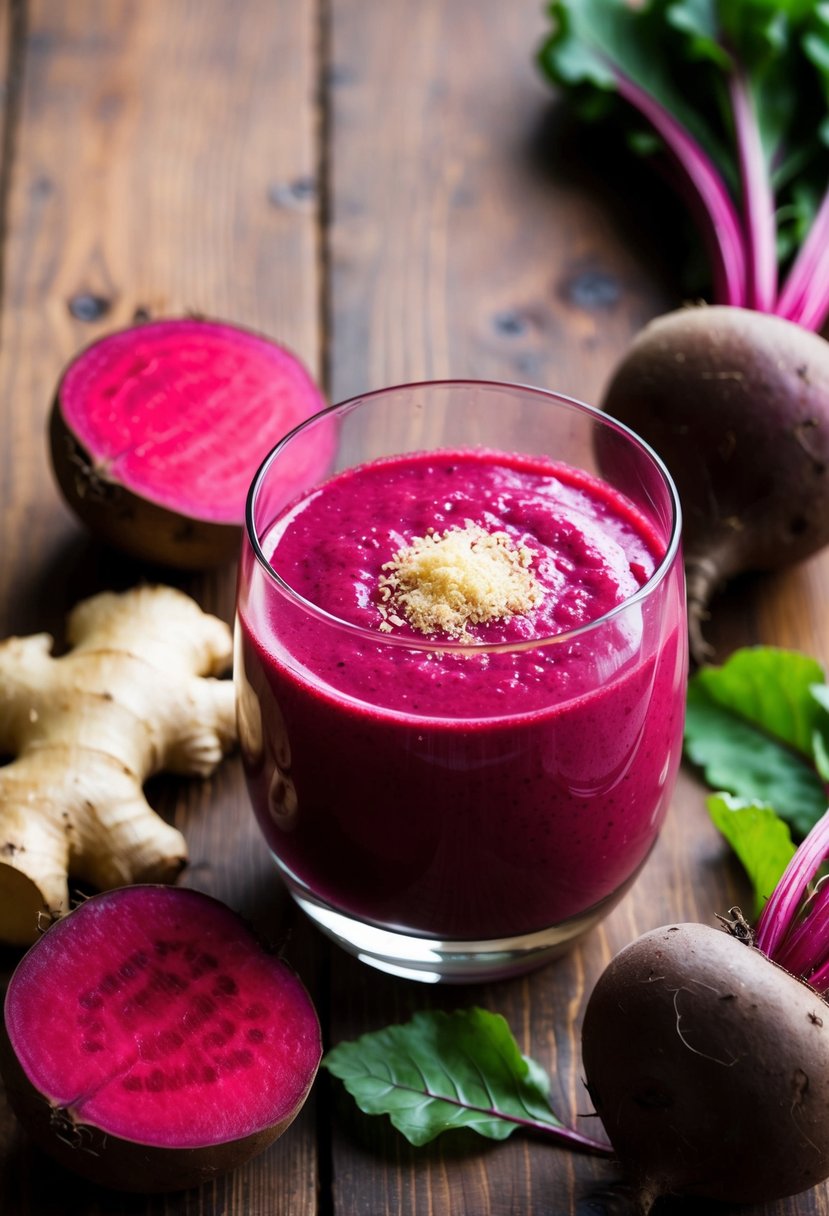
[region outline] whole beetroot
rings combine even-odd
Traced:
[[[589,1093],[644,1215],[659,1196],[677,1194],[730,1202],[769,1202],[807,1190],[829,1176],[829,1009],[823,996],[829,989],[829,885],[818,880],[829,854],[829,810],[802,842],[764,907],[754,932],[738,912],[723,922],[729,932],[698,924],[674,924],[650,931],[621,951],[598,979],[585,1011],[582,1050]]]
[[[623,1168],[640,1192],[640,1211],[647,1212],[656,1197],[673,1193],[732,1202],[765,1202],[807,1190],[829,1175],[829,1012],[821,996],[769,960],[760,950],[720,930],[698,924],[678,924],[655,929],[626,948],[609,964],[590,997],[583,1029],[583,1061],[590,1094]]]
[[[822,337],[778,316],[736,307],[714,305],[683,309],[653,320],[636,338],[609,381],[601,406],[633,429],[662,456],[677,484],[683,511],[683,540],[688,581],[689,620],[692,650],[698,661],[707,652],[701,631],[712,593],[741,571],[773,571],[805,558],[829,543],[829,344]]]

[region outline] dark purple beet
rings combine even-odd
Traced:
[[[50,447],[56,479],[68,503],[86,525],[107,542],[139,558],[179,568],[203,568],[237,556],[248,487],[261,460],[287,431],[326,405],[319,388],[292,352],[263,336],[229,324],[192,317],[142,323],[108,335],[81,351],[64,371],[58,386],[50,420]],[[302,449],[307,465],[296,464],[289,489],[298,492],[329,464],[331,431],[317,428],[318,446]]]
[[[677,1194],[731,1202],[767,1202],[807,1190],[829,1176],[829,1011],[821,996],[768,959],[761,951],[724,931],[699,924],[678,924],[655,929],[622,950],[603,972],[589,1000],[583,1027],[583,1061],[590,1095],[628,1179],[638,1187],[643,1214],[660,1195]]]
[[[236,1166],[263,1149],[287,1128],[305,1101],[321,1057],[320,1026],[313,1006],[301,982],[281,960],[263,951],[243,922],[226,905],[193,890],[137,885],[97,895],[54,924],[22,959],[11,979],[5,1001],[5,1033],[2,1037],[2,1072],[13,1108],[34,1139],[62,1164],[106,1186],[132,1191],[162,1191],[192,1187]]]
[[[777,316],[727,306],[702,306],[680,310],[654,320],[635,339],[610,380],[601,406],[633,429],[662,456],[676,482],[682,506],[692,648],[698,660],[705,650],[700,628],[713,592],[734,576],[745,571],[772,571],[803,559],[829,543],[829,343],[817,335]]]

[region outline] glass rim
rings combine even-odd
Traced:
[[[664,461],[652,447],[627,425],[596,407],[559,392],[517,382],[468,378],[447,378],[395,384],[356,395],[317,411],[285,433],[263,458],[249,487],[245,510],[245,534],[257,561],[272,585],[296,605],[325,624],[376,645],[398,647],[430,653],[474,654],[513,653],[572,642],[606,626],[638,604],[650,599],[667,577],[674,564],[680,546],[682,514],[678,490]],[[264,552],[253,516],[259,491],[273,463],[294,438],[329,417],[350,411],[364,402],[409,391],[428,391],[436,388],[491,388],[558,403],[624,435],[653,465],[667,490],[671,508],[670,532],[665,552],[649,579],[635,592],[600,616],[573,629],[536,638],[503,642],[456,642],[396,636],[362,626],[332,614],[298,592],[274,569]]]

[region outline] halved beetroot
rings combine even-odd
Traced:
[[[67,366],[60,380],[50,419],[51,455],[57,481],[69,505],[92,531],[109,543],[141,559],[185,569],[198,569],[224,562],[237,555],[248,487],[261,460],[286,432],[326,405],[320,390],[298,359],[287,349],[256,333],[223,322],[185,317],[144,323],[110,334],[86,348]],[[292,468],[290,488],[298,492],[328,467],[331,431],[318,427],[318,444],[303,447],[304,459]]]
[[[263,950],[240,918],[221,902],[192,890],[148,885],[127,887],[95,896],[53,925],[22,959],[10,982],[5,1002],[2,1070],[13,1109],[35,1140],[63,1164],[103,1185],[131,1191],[163,1191],[191,1187],[238,1165],[270,1144],[291,1122],[307,1097],[321,1058],[320,1024],[302,983],[283,962]]]

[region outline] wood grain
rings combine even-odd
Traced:
[[[534,2],[504,5],[497,0],[425,0],[417,6],[390,0],[381,7],[345,0],[333,6],[330,118],[331,388],[336,399],[390,383],[426,378],[472,376],[532,382],[594,403],[628,341],[645,320],[679,302],[669,273],[657,260],[669,244],[656,213],[643,203],[644,190],[610,151],[586,144],[535,72],[531,56],[544,27]],[[333,990],[344,996],[331,1010],[332,1040],[408,1017],[416,1008],[480,1003],[507,1016],[523,1047],[552,1071],[554,1106],[566,1119],[591,1111],[580,1077],[579,1028],[586,995],[612,953],[645,929],[676,919],[710,920],[746,895],[740,877],[705,814],[702,789],[691,774],[682,773],[667,828],[636,888],[580,949],[533,976],[496,985],[424,993],[360,970],[350,959],[332,958]],[[565,1216],[603,1211],[611,1169],[594,1160],[516,1139],[494,1149],[450,1139],[413,1151],[388,1129],[345,1109],[334,1125],[333,1186],[336,1212],[361,1210],[420,1216],[437,1211]],[[722,650],[754,639],[753,601],[731,597],[721,604],[713,636]],[[805,1200],[770,1206],[763,1213],[828,1212],[829,1201],[824,1187]],[[804,610],[782,592],[780,612],[793,614],[789,637],[801,636]]]
[[[634,210],[602,188],[602,168],[578,156],[581,136],[555,102],[532,60],[545,28],[537,6],[431,0],[410,7],[397,0],[375,6],[346,0],[333,6],[331,120],[331,321],[332,395],[337,399],[386,384],[414,379],[470,376],[526,381],[595,402],[606,373],[634,330],[669,301],[664,276],[655,273],[643,241],[647,216],[640,206],[641,229]]]
[[[14,128],[4,145],[5,214],[0,377],[0,482],[4,528],[0,557],[2,634],[51,629],[60,640],[64,610],[84,594],[149,578],[175,581],[224,619],[233,619],[234,569],[187,579],[125,561],[92,543],[57,498],[46,456],[45,421],[58,373],[70,355],[103,332],[130,323],[134,316],[197,313],[230,318],[285,341],[317,373],[321,363],[319,223],[316,102],[318,15],[314,0],[71,0],[39,0],[16,8],[18,39],[7,89]],[[0,1210],[12,1216],[50,1216],[70,1210],[80,1213],[311,1213],[317,1211],[316,1108],[312,1099],[289,1135],[248,1167],[194,1194],[145,1200],[97,1192],[47,1165],[21,1140],[4,1102],[0,1121]],[[185,881],[226,899],[291,956],[313,989],[317,984],[320,949],[287,902],[253,825],[237,760],[233,759],[210,782],[154,781],[150,798],[186,832],[192,861]],[[263,454],[279,436],[262,435]]]
[[[334,400],[406,379],[465,376],[532,382],[594,403],[631,336],[649,317],[676,303],[670,199],[632,171],[622,152],[585,135],[539,76],[532,58],[546,25],[537,0],[131,0],[14,0],[0,8],[0,63],[6,65],[2,115],[0,315],[0,634],[60,628],[66,608],[89,591],[167,574],[134,565],[95,545],[59,502],[45,458],[45,420],[57,374],[83,344],[136,316],[196,311],[248,324],[286,342],[323,378]],[[209,783],[154,781],[150,797],[187,835],[192,861],[185,880],[228,900],[285,950],[315,995],[330,1043],[409,1017],[416,1009],[480,1004],[506,1015],[524,1049],[551,1071],[553,1104],[562,1117],[592,1126],[580,1070],[579,1031],[584,1002],[600,970],[615,951],[643,929],[680,918],[709,920],[746,896],[742,878],[706,817],[702,788],[691,773],[682,772],[667,828],[637,886],[578,950],[541,972],[503,984],[436,989],[387,978],[328,946],[286,902],[252,824],[238,763],[231,760]],[[435,1212],[498,1216],[584,1216],[611,1211],[612,1166],[524,1138],[493,1146],[462,1134],[414,1151],[385,1121],[362,1116],[338,1085],[322,1074],[299,1121],[274,1148],[236,1174],[194,1193],[146,1199],[100,1192],[59,1173],[27,1146],[4,1100],[0,1102],[0,1211],[6,1216],[312,1216],[431,1216]],[[829,560],[821,557],[781,577],[745,580],[717,601],[710,632],[720,654],[757,639],[799,647],[829,661],[825,613]],[[233,570],[176,581],[228,621],[233,611]],[[822,1187],[788,1202],[741,1210],[743,1216],[829,1216],[829,1191]],[[731,1216],[723,1207],[671,1206],[676,1216]]]

